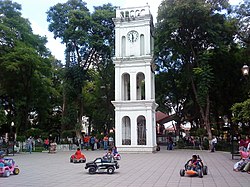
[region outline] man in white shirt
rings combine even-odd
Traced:
[[[211,152],[214,152],[215,151],[215,147],[217,143],[217,139],[214,135],[213,138],[211,142],[212,146],[211,144]]]

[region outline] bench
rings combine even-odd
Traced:
[[[231,152],[232,156],[232,159],[233,161],[235,156],[240,157],[242,156],[240,155],[239,151],[233,151],[235,152]]]

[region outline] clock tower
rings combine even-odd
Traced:
[[[112,102],[115,108],[115,142],[117,147],[120,152],[154,152],[156,149],[156,127],[155,110],[158,106],[155,102],[155,85],[153,63],[153,19],[148,4],[147,6],[124,8],[120,8],[116,10],[116,18],[112,18],[115,24],[115,55],[114,59],[115,69],[115,101]]]

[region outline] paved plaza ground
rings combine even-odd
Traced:
[[[21,153],[14,156],[9,156],[14,158],[18,164],[20,169],[20,174],[16,176],[12,175],[7,178],[0,177],[0,186],[3,187],[79,187],[150,187],[178,187],[176,186],[186,187],[250,187],[250,174],[233,171],[233,164],[238,160],[232,160],[230,153],[219,152],[211,153],[207,151],[179,150],[167,151],[163,146],[160,152],[151,154],[147,153],[143,154],[122,154],[122,158],[119,162],[120,167],[113,175],[101,174],[90,175],[87,170],[84,169],[85,165],[81,163],[77,164],[70,163],[69,160],[70,155],[74,153],[73,151],[57,152],[56,154],[40,153]],[[202,178],[194,177],[180,177],[179,172],[186,162],[192,155],[194,153],[199,154],[200,156],[208,167],[208,174]],[[84,151],[88,161],[91,161],[97,157],[101,156],[105,153],[104,150],[98,150],[94,151]]]

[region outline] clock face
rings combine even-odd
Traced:
[[[128,39],[128,41],[133,43],[137,41],[139,34],[137,31],[133,30],[129,31],[127,35]]]

